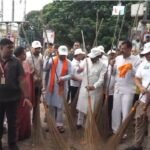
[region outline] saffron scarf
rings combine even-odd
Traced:
[[[121,78],[125,78],[125,76],[128,72],[128,71],[132,69],[132,64],[128,63],[130,64],[125,64],[119,67],[119,77]]]
[[[56,56],[53,61],[50,75],[50,82],[49,86],[50,84],[49,89],[50,93],[53,93],[54,89],[55,79],[56,75],[56,71],[58,63],[59,58],[57,57],[59,56]],[[60,77],[63,76],[65,76],[67,74],[68,70],[68,62],[66,58],[65,60],[63,60],[62,70],[61,73]],[[64,82],[63,80],[61,84],[58,84],[59,86],[58,94],[61,95],[64,91]]]

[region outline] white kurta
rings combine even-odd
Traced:
[[[106,68],[104,64],[99,60],[99,61],[93,64],[90,58],[87,58],[82,62],[82,63],[80,67],[85,69],[84,70],[82,76],[83,78],[80,90],[79,95],[77,106],[77,110],[86,114],[88,109],[88,93],[86,88],[87,84],[87,72],[86,59],[87,59],[88,65],[88,73],[89,85],[94,85],[94,86],[96,89],[92,91],[89,92],[89,93],[91,97],[92,110],[93,110],[95,106],[100,99],[102,92],[102,87],[104,80],[104,75],[106,72]]]
[[[59,88],[58,84],[57,83],[57,78],[55,74],[55,80],[54,89],[53,93],[50,93],[49,88],[49,80],[47,85],[46,100],[48,105],[59,108],[63,108],[64,100],[63,96],[58,94]],[[62,69],[63,63],[61,60],[58,60],[58,64],[56,70],[58,77],[61,77],[63,79],[64,83],[64,93],[65,97],[67,96],[68,88],[68,83],[67,81],[71,78],[72,74],[72,67],[71,63],[67,58],[68,64],[68,74],[67,72],[66,76],[61,76]],[[51,58],[50,58],[49,63],[43,65],[45,65],[44,68],[45,71],[51,68],[52,62]],[[50,77],[49,78],[50,80]]]

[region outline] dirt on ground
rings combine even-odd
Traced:
[[[20,141],[19,140],[18,145],[20,149],[20,150],[66,150],[62,148],[58,148],[56,149],[54,146],[53,148],[54,142],[52,138],[50,133],[46,131],[47,127],[47,124],[43,121],[44,119],[44,109],[42,105],[41,104],[40,110],[41,108],[41,116],[42,128],[44,140],[44,146],[42,142],[37,145],[33,144],[34,143],[34,139],[32,135],[31,138],[27,139],[28,140]],[[70,150],[86,150],[87,148],[83,138],[74,139],[72,140],[69,135],[69,131],[67,130],[67,126],[65,126],[66,130],[66,132],[62,134],[61,133],[64,142],[65,141],[66,146],[68,144],[66,143],[71,143]],[[134,119],[133,121],[130,125],[126,133],[127,133],[127,138],[121,141],[119,145],[117,150],[126,150],[124,149],[132,145],[134,141]],[[143,143],[144,150],[150,150],[150,145],[148,141],[150,138],[147,136],[146,136],[144,144]],[[4,150],[8,150],[7,141],[7,135],[6,133],[3,137],[2,141],[4,149]],[[83,132],[81,129],[78,134],[79,137],[83,136]],[[40,137],[39,138],[40,140]]]

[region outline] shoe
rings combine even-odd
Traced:
[[[60,133],[64,133],[65,131],[64,127],[62,126],[57,126],[57,128]]]
[[[125,149],[126,150],[143,150],[143,148],[142,147],[138,147],[132,146]]]
[[[76,127],[78,130],[83,128],[82,125],[76,125]]]
[[[127,134],[124,134],[122,138],[123,140],[127,139]]]
[[[19,150],[19,147],[15,144],[11,145],[9,145],[9,150]]]

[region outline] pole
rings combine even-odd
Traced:
[[[1,0],[1,21],[3,21],[3,0]]]
[[[148,12],[148,0],[145,0],[145,7],[146,9],[144,13],[144,18],[143,18],[145,22],[147,20]]]
[[[26,8],[27,0],[24,0],[24,22],[26,19]]]
[[[12,22],[14,22],[14,10],[15,4],[14,0],[12,0]]]

